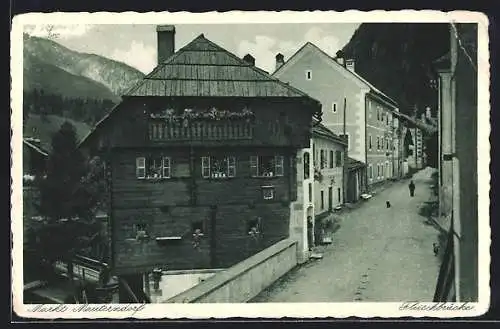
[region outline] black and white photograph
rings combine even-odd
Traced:
[[[14,16],[11,38],[12,118],[12,288],[15,313],[32,318],[160,318],[257,317],[435,316],[444,317],[475,316],[486,313],[490,299],[489,154],[489,85],[488,20],[484,14],[469,12],[374,12],[203,13],[52,13]]]

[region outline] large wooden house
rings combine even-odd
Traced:
[[[321,104],[302,92],[278,80],[255,66],[250,54],[241,59],[200,35],[184,47],[173,54],[175,29],[170,26],[158,26],[158,66],[140,82],[123,96],[123,101],[102,120],[82,143],[83,148],[99,153],[106,161],[109,177],[111,208],[112,265],[116,274],[123,275],[149,272],[155,268],[176,269],[226,268],[289,236],[290,203],[296,199],[297,187],[295,161],[297,150],[309,146],[312,119],[321,115]]]

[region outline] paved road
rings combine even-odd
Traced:
[[[401,181],[382,191],[358,208],[346,213],[342,220],[341,227],[334,235],[333,243],[324,249],[323,259],[312,261],[294,271],[255,298],[254,302],[349,302],[358,301],[381,302],[416,301],[432,301],[439,268],[438,258],[434,256],[432,244],[437,241],[438,232],[432,226],[425,224],[426,219],[418,214],[419,206],[430,198],[430,171],[426,169],[415,174],[416,193],[414,198],[409,197],[407,180]],[[385,200],[390,200],[393,206],[388,209],[385,205]]]

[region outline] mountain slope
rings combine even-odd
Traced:
[[[397,101],[400,106],[400,111],[410,115],[416,105],[420,114],[427,105],[434,110],[437,104],[437,91],[432,88],[430,81],[435,78],[432,62],[441,56],[449,50],[449,32],[447,24],[401,23],[362,23],[349,42],[342,50],[345,58],[355,58],[355,69],[358,73]]]
[[[93,54],[80,53],[67,48],[51,40],[32,36],[24,35],[24,44],[25,78],[28,79],[25,86],[42,85],[50,80],[57,80],[51,84],[56,84],[63,71],[73,76],[82,78],[77,80],[92,90],[104,88],[108,90],[100,92],[98,97],[102,97],[110,92],[119,97],[123,92],[138,82],[145,74],[123,63]],[[62,78],[66,84],[71,77],[67,75]],[[66,87],[60,87],[61,90],[68,91]],[[95,86],[90,86],[91,82],[95,82]],[[51,66],[60,70],[50,69]],[[84,77],[86,82],[82,82]],[[55,77],[50,74],[56,74]]]
[[[107,99],[117,102],[120,98],[104,85],[86,77],[72,74],[56,66],[42,62],[36,57],[29,53],[24,55],[23,82],[23,91],[43,90],[45,94],[61,95],[68,98],[97,99]]]

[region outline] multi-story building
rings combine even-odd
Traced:
[[[132,290],[141,290],[143,285],[139,275],[157,268],[178,269],[209,269],[229,267],[289,236],[290,205],[297,197],[295,160],[298,151],[310,145],[312,117],[320,118],[320,103],[304,93],[272,77],[255,66],[255,60],[248,54],[242,60],[201,35],[174,53],[174,27],[162,26],[158,28],[158,66],[141,81],[124,95],[121,103],[110,112],[80,145],[92,152],[100,150],[110,174],[110,198],[111,262],[114,272],[127,280]]]
[[[358,183],[357,190],[364,191],[368,185],[372,185],[394,177],[394,161],[399,162],[398,154],[394,149],[393,113],[399,109],[397,103],[389,97],[356,73],[354,60],[334,59],[313,44],[308,42],[295,53],[286,63],[282,54],[276,55],[276,70],[273,75],[319,100],[322,104],[322,124],[339,136],[347,135],[348,143],[348,157],[367,164],[367,170]]]
[[[452,24],[450,26],[450,53],[444,56],[436,62],[439,78],[439,169],[440,198],[441,216],[448,218],[449,234],[445,254],[436,288],[435,301],[478,302],[478,234],[479,230],[478,199],[478,112],[483,110],[478,106],[478,86],[477,57],[478,37],[477,24]]]
[[[320,123],[316,122],[313,127],[313,132],[309,147],[303,149],[298,153],[297,164],[297,200],[291,206],[290,235],[299,241],[299,262],[305,261],[309,254],[309,246],[314,244],[315,218],[330,212],[336,207],[344,203],[344,169],[344,160],[346,152],[347,140],[336,135]],[[307,224],[311,220],[310,226]]]

